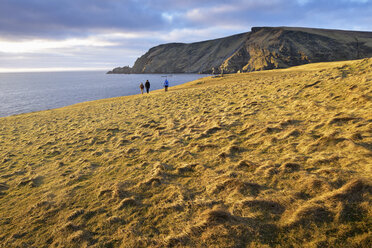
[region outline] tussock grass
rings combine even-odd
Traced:
[[[78,104],[63,108],[20,115],[0,119],[0,246],[7,247],[370,247],[372,220],[372,134],[372,59],[354,61],[312,64],[281,70],[226,75],[215,78],[206,78],[171,88],[168,92],[154,91],[149,94],[108,99]]]

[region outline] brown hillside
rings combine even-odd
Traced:
[[[372,59],[358,61],[315,64],[280,70],[226,75],[222,77],[201,79],[184,85],[170,88],[169,92],[157,91],[150,94],[116,98],[84,103],[58,109],[0,118],[0,247],[371,247],[372,213],[372,115]]]

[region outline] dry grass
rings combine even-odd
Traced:
[[[372,213],[371,159],[372,155],[372,59],[358,61],[312,64],[289,69],[229,75],[217,78],[205,78],[183,85],[170,88],[169,92],[157,91],[150,94],[116,98],[84,103],[63,108],[4,118],[0,118],[0,247],[238,247],[371,247]]]

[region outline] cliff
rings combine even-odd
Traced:
[[[305,28],[277,27],[255,27],[249,32],[218,39],[194,43],[173,43],[160,45],[152,48],[137,60],[132,68],[116,68],[108,73],[218,73],[222,72],[227,73],[244,72],[282,68],[316,62],[323,62],[349,60],[372,57],[372,32],[349,31]]]
[[[123,66],[125,67],[119,67],[115,68],[111,71],[107,72],[107,74],[129,74],[131,73],[131,69],[133,69],[128,66]]]

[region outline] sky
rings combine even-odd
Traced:
[[[208,0],[46,0],[0,0],[0,72],[17,71],[85,70],[107,70],[118,66],[133,65],[136,59],[148,51],[151,47],[161,44],[173,42],[182,42],[187,43],[218,38],[249,31],[256,26],[288,26],[367,31],[372,31],[372,0]]]

